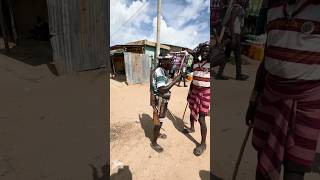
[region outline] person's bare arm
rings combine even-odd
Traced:
[[[232,10],[230,20],[230,31],[232,38],[234,35],[234,24],[237,17],[240,11],[238,7],[234,7]]]
[[[159,93],[164,94],[168,92],[180,79],[181,78],[181,74],[179,74],[179,75],[175,77],[169,85],[161,87],[158,89]]]
[[[262,93],[263,90],[265,85],[265,80],[267,73],[267,72],[264,65],[264,61],[262,61],[257,71],[255,83],[254,88],[253,90],[259,93]]]

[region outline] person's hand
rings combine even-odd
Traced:
[[[253,124],[255,116],[256,110],[256,105],[257,107],[256,103],[250,102],[246,113],[246,125],[251,126],[253,126]]]
[[[175,75],[175,78],[181,78],[182,74],[181,75],[181,70],[178,70]]]

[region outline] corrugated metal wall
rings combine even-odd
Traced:
[[[150,59],[149,55],[143,54],[138,54],[134,53],[124,52],[124,56],[125,66],[126,76],[127,82],[129,85],[132,84],[141,84],[148,83],[149,81],[150,71],[151,57]]]
[[[72,72],[88,70],[106,66],[106,62],[107,54],[106,50],[107,46],[107,1],[103,0],[47,0],[48,8],[50,33],[55,36],[51,38],[51,42],[53,50],[53,60],[57,67],[58,71],[62,74]]]

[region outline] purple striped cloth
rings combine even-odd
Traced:
[[[253,135],[252,142],[259,155],[258,160],[258,170],[263,174],[272,180],[278,180],[280,177],[281,167],[284,161],[288,161],[293,162],[303,167],[310,168],[315,158],[316,149],[320,131],[320,81],[304,81],[294,82],[270,75],[267,76],[265,89],[262,96],[259,101],[254,122]]]
[[[210,86],[209,88],[205,87],[198,87],[191,84],[191,90],[190,94],[187,99],[191,113],[191,116],[194,121],[197,121],[199,114],[199,113],[203,114],[207,116],[209,114],[210,110]]]

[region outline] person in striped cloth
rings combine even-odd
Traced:
[[[305,173],[310,171],[312,165],[315,159],[316,149],[320,131],[320,12],[320,2],[311,0],[289,0],[281,5],[269,9],[267,21],[267,35],[268,35],[264,61],[261,64],[257,72],[255,86],[250,101],[246,116],[246,124],[253,127],[253,132],[252,143],[258,154],[258,160],[256,174],[256,180],[279,180],[282,166],[284,167],[284,180],[303,180]]]
[[[159,59],[159,63],[157,67],[152,75],[152,91],[151,97],[152,97],[151,101],[153,109],[153,116],[154,128],[153,137],[151,140],[151,146],[155,151],[159,152],[163,152],[163,148],[157,143],[157,139],[160,138],[165,139],[166,135],[160,133],[160,130],[165,119],[167,112],[167,108],[169,100],[171,95],[170,90],[181,78],[181,74],[177,74],[176,77],[175,76],[170,83],[169,76],[168,70],[169,71],[172,69],[173,63],[170,58],[162,58],[164,59]]]
[[[191,133],[195,132],[194,126],[194,122],[198,120],[200,125],[201,133],[201,143],[195,148],[193,152],[196,156],[200,156],[204,152],[206,148],[206,142],[207,128],[205,120],[205,116],[209,115],[210,109],[210,64],[209,57],[210,45],[207,41],[206,43],[201,43],[195,50],[193,55],[194,59],[193,70],[192,68],[193,74],[193,78],[192,82],[190,86],[189,93],[187,99],[191,113],[190,114],[190,128],[186,128],[182,131],[185,133]]]

